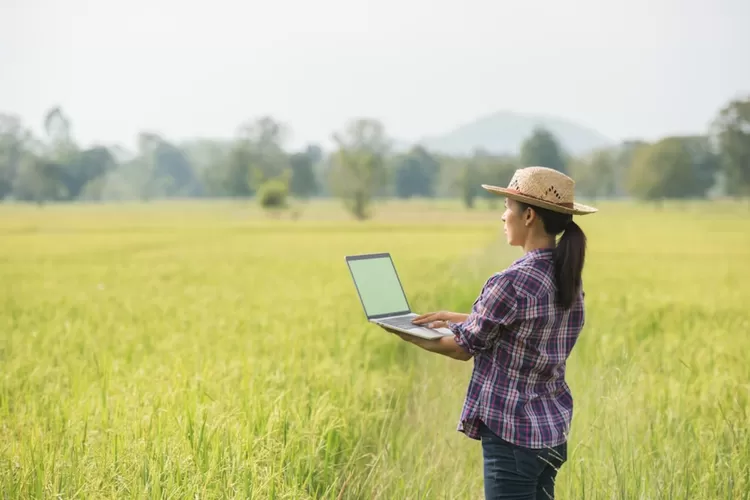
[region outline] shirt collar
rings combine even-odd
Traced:
[[[532,250],[528,252],[519,260],[523,261],[530,260],[548,260],[553,258],[554,254],[554,249],[550,248],[544,248]]]

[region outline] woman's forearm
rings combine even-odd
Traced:
[[[464,322],[468,318],[469,314],[459,313],[451,313],[451,317],[450,317],[449,321],[453,323],[460,323]]]

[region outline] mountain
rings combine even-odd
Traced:
[[[417,143],[432,151],[453,155],[471,155],[477,147],[496,154],[518,154],[522,143],[532,132],[535,127],[542,126],[554,134],[567,153],[577,155],[600,147],[613,145],[614,141],[598,132],[568,120],[556,117],[517,113],[504,111],[482,117],[443,135],[424,138]]]

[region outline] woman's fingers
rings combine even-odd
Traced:
[[[431,313],[427,313],[420,315],[419,315],[414,318],[413,318],[412,322],[417,323],[423,322],[428,319],[436,313],[433,312],[429,312]]]
[[[431,312],[416,317],[411,321],[415,324],[422,325],[441,319],[439,318],[440,312]]]
[[[439,328],[447,328],[449,323],[445,320],[438,320],[426,325],[430,328],[436,329]]]

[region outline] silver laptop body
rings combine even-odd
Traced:
[[[453,335],[450,329],[444,328],[433,329],[414,325],[410,321],[419,314],[412,312],[402,286],[391,257],[389,253],[378,253],[347,256],[346,261],[368,321],[380,325],[386,326],[390,329],[427,339],[433,339]]]

